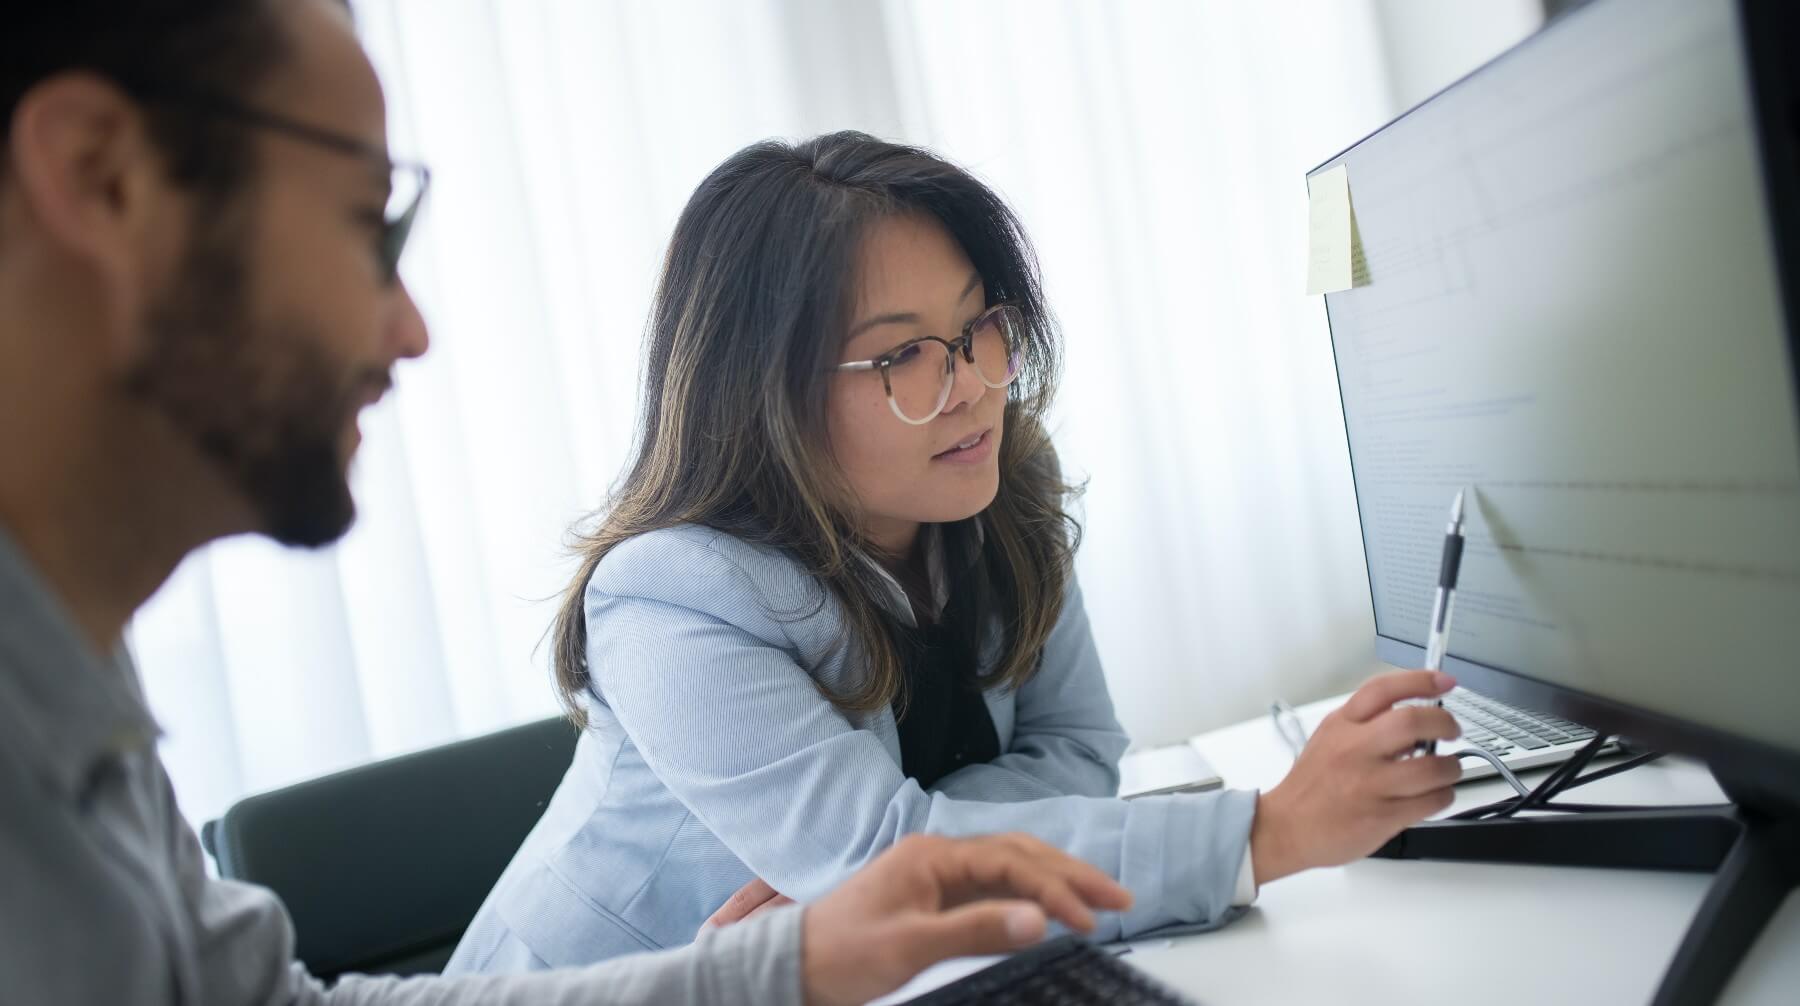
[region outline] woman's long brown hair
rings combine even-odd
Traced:
[[[876,573],[858,557],[871,554],[850,508],[851,494],[830,454],[826,430],[827,383],[853,310],[856,252],[871,223],[894,215],[925,214],[944,225],[982,277],[990,303],[1016,303],[1025,317],[1020,375],[1008,389],[997,498],[980,514],[987,622],[1001,627],[1001,655],[982,684],[1018,686],[1030,677],[1060,612],[1080,529],[1064,508],[1073,491],[1063,480],[1042,421],[1058,375],[1059,338],[1043,299],[1035,255],[1016,217],[991,189],[931,152],[842,131],[797,144],[770,141],[752,145],[724,161],[701,183],[678,218],[649,318],[640,436],[630,466],[605,507],[575,537],[581,566],[563,596],[552,630],[557,691],[573,719],[585,722],[584,695],[590,687],[584,596],[589,579],[612,548],[639,534],[683,524],[703,525],[789,555],[822,587],[812,612],[834,598],[866,663],[866,673],[826,696],[845,712],[878,711],[904,696],[904,676]]]

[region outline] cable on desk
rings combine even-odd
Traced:
[[[1560,792],[1564,792],[1654,761],[1663,757],[1663,752],[1651,752],[1636,756],[1628,760],[1584,775],[1568,783]]]
[[[1522,811],[1546,803],[1586,766],[1606,742],[1604,735],[1597,735],[1580,749],[1558,766],[1530,792],[1505,803],[1492,812],[1492,817],[1511,817]]]
[[[1512,817],[1525,810],[1566,813],[1585,812],[1593,813],[1643,811],[1663,809],[1652,805],[1630,805],[1562,804],[1551,802],[1558,794],[1648,763],[1663,757],[1661,752],[1651,752],[1638,755],[1624,762],[1581,775],[1577,775],[1596,756],[1607,738],[1597,736],[1542,781],[1530,792],[1451,815],[1447,820],[1478,820],[1488,818]],[[1523,790],[1523,784],[1510,780],[1516,790]]]
[[[1553,771],[1529,794],[1518,801],[1516,805],[1502,812],[1498,816],[1511,817],[1523,810],[1530,809],[1548,802],[1568,785],[1597,755],[1608,739],[1605,735],[1597,734]]]
[[[1452,753],[1452,756],[1460,759],[1466,757],[1480,757],[1493,766],[1501,777],[1522,797],[1529,795],[1530,791],[1511,769],[1494,753],[1478,747],[1473,747]]]

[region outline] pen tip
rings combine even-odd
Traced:
[[[1464,513],[1464,504],[1465,490],[1459,490],[1453,502],[1452,513],[1452,519],[1455,521],[1461,521]]]

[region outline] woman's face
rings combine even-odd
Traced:
[[[996,496],[1006,390],[989,388],[959,353],[953,383],[940,415],[919,426],[901,421],[890,407],[881,374],[877,370],[838,371],[831,377],[827,421],[831,450],[854,492],[864,530],[874,543],[895,557],[908,554],[920,523],[961,521],[985,509]],[[930,335],[951,342],[986,308],[984,286],[964,253],[945,228],[927,215],[885,217],[872,226],[860,249],[852,321],[838,358],[840,362],[871,360],[911,340]],[[944,351],[938,343],[925,343],[919,348],[936,360]]]

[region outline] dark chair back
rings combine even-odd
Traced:
[[[408,974],[439,971],[480,905],[540,815],[570,764],[578,733],[568,721],[558,717],[379,762],[244,799],[202,830],[204,845],[216,858],[222,875],[270,887],[294,917],[298,957],[314,975],[328,979],[344,972]]]

